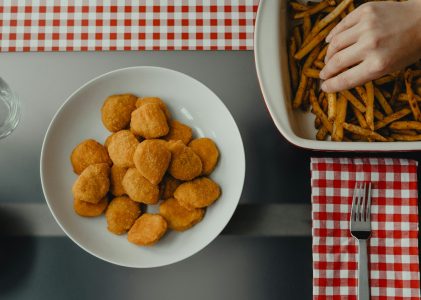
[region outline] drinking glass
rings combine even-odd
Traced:
[[[20,119],[20,103],[18,98],[16,94],[12,91],[7,83],[0,77],[0,139],[4,138],[11,134],[18,124]]]

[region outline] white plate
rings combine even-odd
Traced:
[[[42,148],[40,167],[43,191],[50,210],[58,223],[67,235],[77,244],[88,252],[106,261],[123,266],[143,268],[167,265],[185,259],[202,249],[218,236],[230,219],[235,210],[241,195],[245,173],[245,156],[241,136],[233,117],[218,97],[202,83],[182,73],[167,69],[154,67],[132,67],[111,72],[98,77],[85,84],[70,96],[55,115],[47,131]],[[152,247],[140,247],[128,242],[126,235],[118,236],[108,232],[105,217],[91,218],[84,218],[74,214],[71,188],[77,176],[72,171],[69,158],[72,149],[84,139],[93,138],[101,142],[110,134],[102,125],[100,111],[103,101],[108,95],[128,92],[140,96],[159,96],[168,104],[174,118],[192,127],[196,137],[208,136],[215,141],[221,153],[220,160],[217,167],[211,176],[221,186],[222,194],[220,198],[215,204],[208,208],[204,220],[183,233],[169,231],[160,242]]]
[[[316,131],[314,128],[314,115],[310,113],[305,113],[298,110],[293,110],[291,104],[291,98],[290,81],[288,68],[287,45],[287,38],[289,22],[287,14],[287,0],[261,0],[259,6],[256,21],[254,41],[255,58],[257,73],[264,98],[272,119],[280,132],[289,142],[299,147],[318,150],[355,151],[412,151],[421,149],[421,142],[386,142],[384,143],[350,142],[317,141],[315,138]]]

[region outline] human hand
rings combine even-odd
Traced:
[[[365,3],[353,11],[340,22],[325,39],[329,44],[325,60],[325,66],[320,73],[320,78],[325,80],[321,87],[326,92],[336,92],[357,86],[391,72],[401,70],[421,57],[421,0],[411,0],[404,2],[398,2],[386,1]]]

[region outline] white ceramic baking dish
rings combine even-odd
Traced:
[[[337,151],[413,151],[421,149],[421,142],[348,142],[320,141],[315,139],[316,130],[314,128],[314,115],[310,113],[305,113],[299,110],[293,110],[291,104],[291,98],[290,81],[288,68],[287,47],[288,22],[287,11],[287,0],[261,0],[260,2],[256,20],[254,42],[256,68],[264,99],[270,114],[276,126],[281,133],[290,143],[303,148],[318,150]]]

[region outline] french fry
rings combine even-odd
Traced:
[[[327,93],[328,109],[328,120],[330,121],[334,121],[336,116],[337,104],[337,102],[336,93]]]
[[[384,76],[379,78],[373,81],[377,85],[381,85],[391,82],[395,80],[395,77],[391,75],[386,75]]]
[[[336,22],[333,22],[315,36],[314,37],[314,38],[309,41],[307,45],[301,47],[301,48],[294,56],[295,59],[300,60],[311,51],[321,43],[326,37],[336,24]],[[343,0],[346,1],[350,1],[348,0]],[[310,33],[309,37],[312,34]]]
[[[364,116],[360,111],[353,106],[352,105],[352,109],[354,113],[354,114],[357,119],[358,122],[361,127],[367,129],[368,127],[368,125]]]
[[[303,46],[306,46],[313,38],[317,36],[319,32],[320,32],[341,14],[353,0],[343,0],[343,1],[339,3],[339,4],[332,12],[327,15],[321,20],[315,24],[306,40],[304,41]]]
[[[313,110],[313,113],[318,117],[319,117],[324,127],[331,133],[333,132],[333,126],[331,122],[328,119],[326,115],[321,108],[318,103],[317,99],[315,95],[314,90],[310,90],[310,102],[312,106]]]
[[[344,90],[339,93],[346,97],[348,101],[359,110],[364,113],[366,111],[366,107],[348,90]]]
[[[392,134],[391,136],[394,140],[401,141],[421,141],[421,134],[414,135],[396,134]]]
[[[323,69],[325,65],[325,64],[324,62],[320,60],[315,60],[317,61],[314,61],[313,65],[320,69]]]
[[[304,11],[294,14],[294,19],[298,19],[311,16],[321,11],[325,8],[331,5],[335,5],[335,1],[329,0],[323,0],[310,8]]]
[[[406,92],[409,98],[408,99],[409,104],[411,108],[414,118],[417,122],[421,120],[421,112],[420,110],[411,85],[412,81],[412,69],[407,69],[404,74],[404,78],[406,90]]]
[[[299,27],[297,26],[296,25],[293,29],[292,34],[293,32],[293,36],[295,40],[297,51],[301,46],[302,42],[302,38]]]
[[[390,124],[389,128],[395,130],[421,130],[421,122],[417,121],[397,121]]]
[[[367,95],[365,90],[364,87],[360,86],[356,86],[358,87],[355,87],[355,89],[362,100],[365,106],[366,104],[367,106]]]
[[[391,107],[380,90],[376,87],[374,89],[374,93],[375,97],[382,108],[386,114],[387,115],[389,115],[393,113],[393,111]]]
[[[333,127],[332,140],[335,141],[342,141],[343,139],[343,123],[345,122],[347,107],[347,99],[342,95],[340,95],[337,101],[337,112],[336,116],[334,120]],[[328,96],[329,98],[329,93]]]
[[[328,46],[330,45],[326,44],[319,53],[316,59],[316,61],[321,61],[323,62],[327,52],[328,48]]]
[[[387,139],[379,134],[375,132],[368,129],[365,129],[359,126],[347,123],[343,123],[343,128],[348,131],[356,134],[362,136],[378,141],[385,142],[387,141]]]
[[[293,103],[293,108],[297,108],[300,107],[302,102],[305,91],[307,87],[308,77],[303,73],[301,73],[301,77],[300,80]],[[312,51],[307,58],[305,63],[304,64],[303,69],[310,67],[317,56],[320,50],[320,47],[315,47]]]
[[[417,131],[413,130],[393,130],[392,133],[393,135],[393,133],[396,134],[413,135],[418,135]]]
[[[408,94],[402,93],[401,92],[398,96],[397,100],[400,101],[404,102],[408,102],[409,101],[409,97]],[[417,102],[421,102],[421,96],[419,96],[415,94],[414,93],[414,97]]]
[[[367,100],[366,107],[366,113],[365,115],[367,123],[369,127],[373,132],[374,128],[374,116],[373,118],[374,112],[374,87],[372,81],[366,83],[365,86]]]
[[[295,40],[292,36],[290,40],[289,53],[289,63],[290,73],[293,91],[294,91],[297,89],[298,83],[298,71],[295,59],[293,57],[297,49]]]
[[[330,6],[325,8],[320,12],[324,13],[328,13],[327,14],[332,12],[335,8]]]
[[[375,109],[374,110],[373,114],[375,119],[379,120],[383,120],[384,118],[384,116],[379,110]]]
[[[314,125],[315,129],[320,129],[320,128],[322,125],[320,118],[316,117],[314,121]]]
[[[397,76],[395,81],[391,97],[389,101],[390,104],[393,105],[394,105],[397,99],[397,98],[401,91],[402,80],[402,76],[400,75],[398,76]]]
[[[319,76],[320,70],[311,68],[308,68],[303,70],[304,75],[306,75],[307,77],[316,78],[314,79],[319,79]]]
[[[347,9],[348,13],[351,13],[355,8],[355,6],[353,2],[351,3],[350,4]]]
[[[309,7],[303,4],[296,2],[289,2],[290,5],[293,10],[298,11],[305,11],[309,9]]]
[[[322,141],[326,139],[328,133],[328,129],[327,131],[326,127],[322,126],[322,128],[321,126],[317,132],[316,137],[317,141],[318,140]]]
[[[374,127],[376,131],[377,130],[393,122],[402,118],[411,113],[411,110],[407,108],[403,108],[403,109],[385,117],[383,120],[376,122]]]
[[[328,110],[328,102],[326,97],[325,96],[322,100],[322,104],[321,106],[324,112],[327,114]]]
[[[311,20],[310,16],[305,16],[303,20],[303,39],[305,39],[309,34],[311,30]]]

